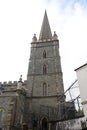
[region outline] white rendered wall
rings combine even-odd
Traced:
[[[82,103],[85,116],[87,119],[87,64],[83,65],[82,67],[80,67],[77,69],[76,70],[78,80],[80,92]]]

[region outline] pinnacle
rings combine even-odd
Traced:
[[[52,39],[52,35],[49,23],[46,11],[45,9],[45,12],[43,20],[41,29],[39,37],[39,40],[45,40]]]

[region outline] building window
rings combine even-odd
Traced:
[[[45,83],[43,83],[43,96],[46,96],[47,94],[47,84]]]
[[[4,109],[2,108],[0,108],[0,122],[1,122],[3,117],[4,111]]]
[[[2,111],[0,109],[0,121],[1,123],[2,115]]]
[[[44,63],[43,68],[43,74],[46,75],[47,71],[46,65]]]
[[[46,51],[44,50],[43,54],[43,58],[46,58]]]

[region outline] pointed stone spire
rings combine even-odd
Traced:
[[[44,17],[43,21],[40,33],[39,40],[45,40],[52,39],[52,35],[49,23],[47,15],[46,10],[45,11]]]

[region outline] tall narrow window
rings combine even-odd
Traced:
[[[46,51],[44,50],[43,54],[43,58],[46,58]]]
[[[1,123],[2,115],[2,110],[0,110],[0,121]]]
[[[43,66],[43,74],[45,75],[47,73],[47,69],[45,63]]]
[[[43,83],[43,96],[46,96],[47,94],[47,84],[45,83]]]
[[[3,119],[4,113],[4,109],[2,108],[0,108],[0,123]]]

